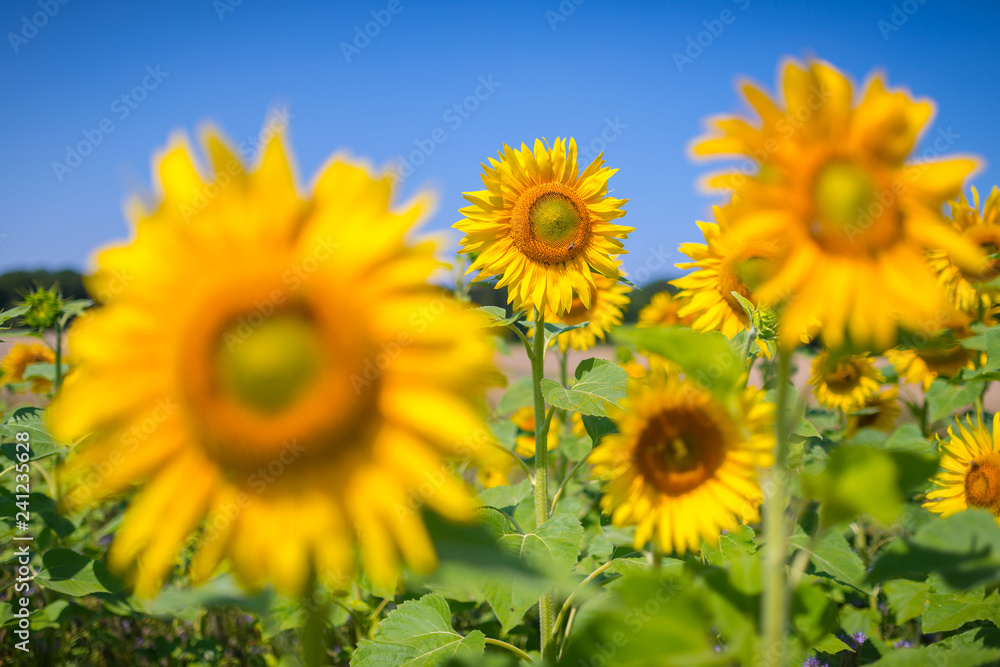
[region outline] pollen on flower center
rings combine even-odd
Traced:
[[[536,185],[522,195],[514,209],[511,216],[514,244],[528,257],[544,263],[561,263],[573,258],[584,249],[590,234],[590,219],[585,203],[575,191],[563,184],[550,182]]]
[[[218,383],[221,392],[231,396],[251,409],[266,413],[280,412],[293,403],[315,383],[321,367],[322,349],[314,323],[301,314],[274,314],[247,335],[243,323],[231,325],[221,336],[216,354]]]
[[[639,440],[638,451],[641,465],[644,471],[664,493],[672,495],[683,494],[697,487],[710,478],[722,463],[724,456],[724,436],[708,419],[706,414],[693,414],[685,411],[663,414],[660,419],[650,421]]]
[[[974,507],[987,508],[995,513],[1000,512],[1000,453],[991,453],[971,461],[965,477],[965,492],[967,504]]]

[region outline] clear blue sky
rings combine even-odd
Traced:
[[[621,170],[611,181],[616,196],[630,198],[625,221],[635,227],[624,264],[634,275],[646,266],[652,278],[677,273],[651,251],[662,248],[671,263],[680,260],[677,243],[700,239],[693,221],[709,215],[712,198],[696,192],[695,181],[708,167],[691,163],[684,149],[710,114],[743,109],[733,85],[744,74],[773,88],[778,64],[785,55],[823,57],[861,81],[874,67],[888,71],[891,82],[938,101],[938,112],[930,133],[951,127],[955,151],[979,153],[990,164],[974,181],[983,190],[1000,181],[1000,2],[947,2],[943,0],[791,2],[744,0],[638,3],[606,0],[521,2],[509,0],[447,4],[423,0],[340,2],[253,0],[122,2],[6,0],[0,10],[0,127],[0,235],[0,269],[85,267],[92,249],[129,233],[120,205],[126,195],[149,188],[151,155],[174,129],[194,130],[207,120],[217,123],[237,142],[257,134],[268,108],[287,104],[292,114],[291,137],[304,184],[330,153],[341,148],[381,163],[418,149],[414,142],[445,138],[404,183],[406,193],[424,184],[440,192],[440,206],[428,228],[443,229],[459,218],[462,191],[480,188],[479,165],[503,144],[574,135],[583,146],[613,135],[604,152],[608,164]],[[78,166],[57,176],[52,162],[66,163],[66,148],[98,130],[102,121],[115,127]],[[707,22],[719,32],[680,73],[673,54],[686,50]],[[388,23],[348,60],[343,49],[374,16]],[[497,84],[490,93],[483,86],[463,118],[452,107],[476,93],[482,77]],[[36,16],[37,31],[24,27],[47,5],[53,17]],[[727,9],[729,25],[713,22]]]

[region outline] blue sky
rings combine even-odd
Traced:
[[[929,0],[806,3],[753,0],[639,3],[604,0],[494,1],[457,4],[417,0],[365,0],[361,2],[279,2],[272,0],[210,0],[138,3],[43,0],[7,0],[0,10],[0,125],[0,183],[0,269],[84,267],[93,249],[129,234],[120,206],[126,195],[150,188],[150,157],[176,128],[191,132],[211,120],[238,143],[256,136],[269,109],[288,107],[290,135],[304,185],[329,155],[341,148],[379,164],[425,149],[422,162],[403,183],[403,194],[428,186],[439,192],[439,208],[427,228],[443,230],[460,217],[461,191],[480,189],[480,163],[506,143],[574,135],[584,150],[604,148],[606,163],[621,170],[610,182],[616,196],[630,198],[624,221],[637,228],[627,244],[626,268],[639,279],[676,274],[677,244],[700,239],[694,221],[709,216],[713,198],[696,191],[696,180],[713,166],[691,163],[685,149],[708,115],[743,109],[733,82],[744,75],[773,88],[780,59],[813,55],[829,60],[860,82],[875,67],[888,71],[890,83],[937,100],[938,112],[927,139],[940,129],[953,136],[955,152],[980,154],[989,164],[972,182],[983,190],[1000,181],[1000,85],[1000,3]],[[88,138],[101,140],[67,172],[67,148]],[[703,47],[679,67],[676,56],[701,36]],[[367,42],[356,35],[379,18],[384,23]]]

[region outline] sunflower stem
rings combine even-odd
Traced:
[[[752,367],[753,361],[753,357],[751,354],[752,344],[756,341],[757,335],[757,330],[752,324],[745,330],[745,337],[742,349],[742,359],[748,371]]]
[[[547,448],[549,420],[544,418],[545,413],[545,403],[541,388],[541,384],[544,377],[545,335],[543,310],[538,308],[534,330],[533,357],[531,361],[535,422],[535,473],[534,496],[536,526],[540,527],[549,517],[549,502],[547,490],[548,464],[547,457]],[[539,600],[540,648],[543,663],[553,663],[552,646],[552,631],[555,613],[554,602],[550,593],[544,593]]]
[[[62,328],[61,323],[58,318],[55,323],[55,331],[56,337],[54,349],[55,358],[54,385],[54,394],[58,394],[62,381],[61,361],[62,353]]]
[[[778,382],[775,457],[774,465],[765,472],[764,479],[764,524],[766,539],[764,559],[764,581],[762,603],[764,646],[763,664],[783,667],[786,663],[785,639],[788,610],[787,582],[785,565],[789,533],[786,515],[788,474],[786,468],[786,460],[789,423],[786,413],[788,409],[789,395],[790,356],[788,352],[779,349],[778,355],[779,373]]]
[[[512,653],[522,660],[530,664],[534,664],[534,662],[529,655],[520,649],[510,644],[494,638],[486,637],[484,642],[487,644],[503,648]]]

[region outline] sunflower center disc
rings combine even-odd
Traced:
[[[858,367],[854,363],[846,362],[841,362],[830,372],[827,378],[827,386],[835,393],[849,393],[858,385],[860,374]]]
[[[965,492],[967,504],[974,507],[987,508],[995,512],[1000,511],[1000,454],[992,453],[974,460],[970,465],[965,478]]]
[[[698,487],[711,477],[722,463],[724,456],[723,436],[708,419],[708,415],[679,412],[664,415],[650,423],[640,438],[641,466],[663,493],[671,495],[684,494]]]
[[[721,296],[742,321],[747,322],[742,305],[731,292],[735,292],[756,306],[758,302],[752,291],[768,280],[775,272],[778,250],[773,244],[753,243],[732,251],[723,261],[719,270],[719,283]]]
[[[869,175],[862,169],[850,163],[844,162],[832,162],[823,168],[816,179],[815,190],[815,197],[821,225],[832,231],[837,231],[849,235],[853,234],[861,235],[865,230],[863,217],[870,215],[870,209],[876,201],[876,190]]]
[[[978,245],[987,257],[995,255],[1000,251],[1000,231],[993,227],[974,227],[966,232],[965,236]],[[972,272],[960,269],[963,276],[971,282],[979,284],[989,282],[1000,275],[1000,259],[993,259],[986,262],[983,269],[978,272]]]
[[[930,371],[944,377],[950,377],[955,375],[969,364],[970,358],[967,350],[958,345],[949,347],[931,347],[918,350],[917,355],[925,364]]]
[[[316,381],[321,365],[322,349],[313,323],[297,313],[271,316],[247,335],[245,323],[230,326],[223,334],[216,356],[220,389],[252,409],[266,413],[280,412],[302,395]]]
[[[547,263],[561,263],[573,258],[582,251],[587,242],[590,232],[590,221],[585,203],[574,190],[560,183],[545,183],[535,186],[522,195],[511,215],[514,244],[527,256],[537,261]]]

